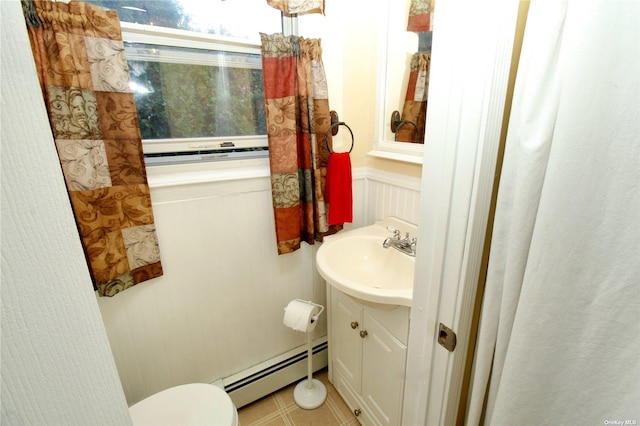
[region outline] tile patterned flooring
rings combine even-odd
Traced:
[[[332,384],[328,380],[326,369],[313,374],[313,378],[323,382],[327,388],[327,399],[324,404],[314,410],[306,410],[297,406],[293,398],[293,391],[297,382],[238,410],[240,426],[300,426],[304,425],[315,426],[355,426],[359,424],[356,418],[346,405]]]

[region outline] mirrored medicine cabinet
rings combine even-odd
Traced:
[[[423,51],[431,49],[431,31],[418,33],[406,30],[411,0],[404,0],[400,3],[396,0],[387,0],[383,2],[384,12],[379,15],[378,63],[377,76],[376,112],[374,139],[374,149],[368,153],[372,156],[417,164],[422,164],[424,147],[424,124],[406,123],[401,117],[409,83],[412,57],[418,50]],[[415,134],[419,136],[403,141],[397,136],[401,134],[398,124],[415,129],[420,128]]]

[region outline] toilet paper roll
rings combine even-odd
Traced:
[[[319,308],[303,301],[297,300],[292,300],[285,309],[284,320],[284,325],[298,331],[309,332],[315,328],[317,321],[312,321],[312,317],[319,312]]]

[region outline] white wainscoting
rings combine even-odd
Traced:
[[[386,172],[375,169],[366,169],[366,176],[365,193],[363,197],[364,209],[366,213],[364,225],[368,225],[390,216],[394,216],[411,223],[419,225],[420,191],[420,179]]]
[[[314,259],[318,245],[305,245],[295,253],[277,256],[268,172],[260,165],[248,173],[222,173],[227,180],[217,180],[198,172],[181,176],[179,182],[166,175],[155,175],[151,167],[149,179],[164,272],[164,276],[139,285],[111,298],[97,298],[128,404],[132,404],[165,388],[188,382],[213,382],[234,375],[305,344],[306,335],[282,326],[283,310],[290,300],[300,297],[326,305],[325,284],[315,269]],[[344,228],[365,226],[390,214],[416,224],[418,217],[419,184],[410,178],[364,168],[353,170],[354,222]],[[327,334],[326,316],[313,333],[316,339]]]

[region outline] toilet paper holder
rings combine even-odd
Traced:
[[[313,327],[307,327],[306,331],[307,337],[307,379],[300,381],[294,389],[293,397],[296,404],[303,409],[313,409],[317,408],[325,402],[327,395],[327,391],[325,385],[320,381],[312,377],[313,372],[312,363],[313,354],[312,339],[312,333]],[[324,310],[324,306],[310,301],[300,299],[296,299],[289,303],[297,302],[312,306],[311,311],[306,313],[309,323],[313,324],[317,321]],[[292,326],[286,322],[287,308],[285,308],[285,325]],[[317,313],[312,313],[315,308],[319,309]],[[299,328],[291,327],[301,331]]]
[[[299,299],[294,299],[297,301],[315,306],[321,309],[318,312],[311,316],[310,320],[312,324],[313,323],[318,320],[321,314],[324,310],[324,306],[319,304],[313,303],[315,302]]]

